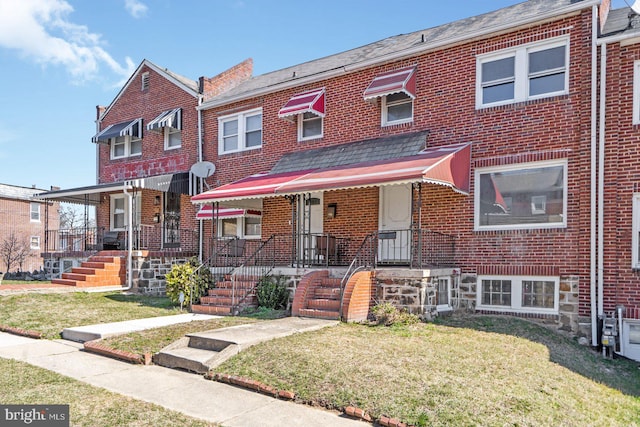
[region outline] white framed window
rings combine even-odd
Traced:
[[[142,154],[142,138],[135,136],[127,135],[125,136],[119,136],[114,138],[110,138],[111,154],[111,159],[115,159],[124,158],[132,156],[137,156]]]
[[[559,278],[548,276],[478,276],[477,309],[488,309],[494,311],[544,313],[557,314],[559,307]]]
[[[33,222],[39,222],[41,221],[40,210],[40,205],[39,203],[31,202],[30,205],[30,221]]]
[[[261,108],[243,112],[239,114],[219,118],[219,153],[223,154],[261,148],[262,144],[262,109]]]
[[[452,310],[451,301],[451,279],[448,277],[437,278],[436,301],[437,307],[436,305],[437,311],[445,311]]]
[[[149,72],[143,72],[141,76],[141,90],[144,91],[148,89],[149,87]]]
[[[127,198],[124,194],[112,194],[110,197],[110,231],[122,231],[127,229],[128,225],[129,213],[128,215],[129,210]],[[134,222],[139,225],[141,221],[141,209],[137,208],[141,205],[141,197],[139,194],[134,197],[133,201],[134,217]]]
[[[633,100],[632,115],[633,113],[632,122],[634,124],[640,124],[640,60],[636,60],[634,63],[633,91]]]
[[[218,223],[219,237],[232,238],[234,237],[252,239],[259,239],[261,236],[261,217],[249,216],[243,216],[245,217],[229,218],[225,218],[219,219]]]
[[[632,263],[631,267],[634,269],[640,269],[640,193],[634,193],[632,201]]]
[[[568,93],[569,75],[569,40],[566,36],[541,43],[526,44],[513,49],[509,49],[477,57],[476,86],[476,108],[500,105],[559,95]]]
[[[302,114],[299,114],[297,122],[298,126],[298,141],[301,141],[319,138],[323,137],[323,117],[310,112],[306,112]]]
[[[30,239],[30,248],[33,249],[40,249],[40,236],[31,236]]]
[[[408,95],[404,92],[393,93],[382,97],[382,126],[405,123],[413,121],[413,98]]]
[[[180,148],[182,143],[181,130],[172,127],[164,127],[164,146],[165,150],[169,150],[173,149]]]
[[[567,198],[567,160],[555,160],[476,169],[475,174],[474,207],[474,225],[476,230],[547,228],[559,228],[566,227]]]

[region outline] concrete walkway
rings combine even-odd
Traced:
[[[198,375],[156,366],[133,365],[82,351],[82,344],[64,340],[35,340],[0,332],[0,357],[20,360],[117,393],[160,405],[169,409],[211,422],[219,423],[227,427],[242,426],[313,426],[362,427],[370,424],[345,417],[339,414],[296,403],[275,399],[265,395],[205,379]],[[274,321],[273,337],[305,330],[299,326],[301,319],[292,318],[291,327],[287,332],[286,322]],[[268,339],[268,322],[262,322],[256,333],[261,340]],[[251,334],[249,329],[241,328],[242,334]],[[230,331],[221,331],[226,335]]]

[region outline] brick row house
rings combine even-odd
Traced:
[[[384,39],[359,48],[252,77],[249,60],[213,78],[189,83],[145,60],[109,107],[99,114],[98,142],[98,226],[128,232],[126,218],[135,225],[122,247],[143,250],[138,234],[148,224],[165,255],[170,256],[171,193],[151,177],[183,175],[190,184],[179,195],[180,229],[194,229],[193,252],[221,278],[217,289],[192,308],[195,312],[228,313],[253,302],[251,294],[262,274],[283,274],[294,290],[292,315],[364,320],[373,304],[387,301],[428,318],[455,310],[533,317],[599,345],[605,316],[616,315],[624,346],[617,342],[614,351],[640,359],[638,279],[640,198],[636,175],[635,127],[640,120],[640,53],[630,8],[609,12],[609,0],[530,0],[503,9],[436,27]],[[175,128],[181,131],[182,145],[174,151],[166,142]],[[149,282],[140,271],[134,286],[144,290]],[[127,203],[135,199],[136,215],[128,215]],[[179,108],[181,128],[173,127]],[[53,192],[43,197],[63,197]]]
[[[28,273],[42,270],[45,261],[41,255],[41,251],[45,241],[45,230],[48,226],[55,229],[59,228],[59,207],[58,203],[46,204],[41,200],[35,199],[33,195],[47,191],[42,189],[4,184],[0,184],[0,246],[0,263],[3,273],[18,271]]]

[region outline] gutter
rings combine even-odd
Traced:
[[[596,190],[597,172],[596,168],[597,160],[597,69],[597,44],[596,46],[597,34],[598,10],[597,6],[593,6],[592,11],[592,36],[591,79],[591,105],[590,162],[591,171],[590,182],[590,280],[590,306],[591,328],[591,346],[596,347],[598,343],[596,307],[596,289],[597,271],[594,261],[597,256],[596,222],[597,218],[596,212],[597,204]]]
[[[604,265],[603,242],[604,233],[603,228],[604,222],[603,218],[604,210],[604,161],[605,151],[606,105],[606,82],[607,76],[606,72],[607,50],[607,45],[602,43],[600,55],[601,60],[600,89],[599,135],[598,150],[598,211],[598,253],[597,258],[598,280],[598,316],[604,315],[603,304],[603,290],[604,284],[603,275]]]
[[[203,95],[198,95],[198,105],[196,108],[198,116],[198,162],[203,162],[203,142],[202,115],[202,111],[199,107],[202,105],[203,99]],[[198,252],[199,262],[202,263],[203,259],[204,237],[204,226],[203,221],[199,221],[199,231]],[[205,178],[199,178],[199,183],[202,189]],[[190,183],[194,182],[190,178]],[[190,193],[195,193],[195,190]]]
[[[127,183],[125,183],[123,189],[124,194],[127,196],[128,212],[128,219],[129,229],[127,235],[127,286],[122,288],[122,291],[131,289],[133,285],[132,258],[133,234],[133,195],[127,191],[131,188]]]
[[[580,11],[587,8],[600,5],[600,0],[590,0],[588,1],[581,1],[565,7],[524,19],[490,28],[472,32],[456,37],[429,43],[422,43],[410,48],[353,64],[344,66],[302,78],[275,84],[267,88],[256,89],[234,96],[218,100],[213,99],[196,108],[204,110],[259,96],[286,89],[335,77],[387,62],[398,60],[428,51],[437,49],[486,36],[493,33],[506,31],[514,28]]]

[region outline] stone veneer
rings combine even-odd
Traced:
[[[133,274],[133,290],[146,295],[162,296],[166,295],[166,281],[165,277],[174,264],[182,264],[188,261],[190,257],[178,256],[168,256],[164,255],[158,256],[138,254],[138,256],[134,256],[132,260]]]

